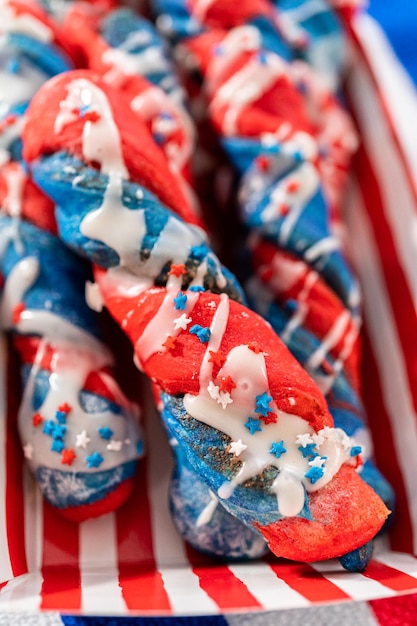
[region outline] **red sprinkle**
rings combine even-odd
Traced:
[[[69,449],[64,449],[62,452],[61,463],[63,464],[72,465],[73,462],[76,457],[76,454],[75,454],[73,449],[71,448]]]
[[[66,402],[64,402],[64,403],[58,406],[58,411],[63,412],[68,414],[72,409],[71,405],[70,405]]]
[[[299,190],[300,185],[299,181],[295,180],[289,180],[286,186],[286,191],[289,193],[293,193]]]
[[[222,367],[226,360],[226,359],[222,352],[220,351],[216,351],[209,350],[210,357],[207,361],[212,362],[219,367]]]
[[[175,346],[176,342],[176,338],[169,335],[168,336],[166,340],[162,345],[168,349],[166,350],[172,350]]]
[[[269,160],[266,156],[260,156],[256,158],[256,164],[259,170],[264,172],[268,170],[270,165]]]
[[[186,273],[186,269],[184,264],[172,264],[169,273],[168,271],[168,275],[173,275],[177,277],[179,277]]]
[[[42,423],[43,419],[42,415],[38,412],[32,416],[32,422],[35,427],[39,426]]]
[[[233,389],[237,387],[233,380],[230,376],[226,376],[228,377],[220,377],[220,382],[219,387],[221,391],[231,394]]]
[[[19,302],[14,308],[12,314],[12,321],[14,325],[17,325],[20,319],[21,315],[25,308],[25,306],[24,302]]]
[[[254,352],[255,354],[259,354],[262,351],[258,343],[256,342],[251,342],[248,344],[248,348]]]
[[[287,204],[283,203],[278,207],[278,214],[284,216],[285,216],[289,213],[290,209],[290,208]]]
[[[90,122],[94,123],[100,120],[101,118],[100,114],[96,111],[92,110],[93,111],[87,111],[83,116],[83,120],[88,121],[92,121]]]
[[[270,412],[269,412],[266,416],[260,415],[260,419],[267,425],[271,423],[276,423],[278,418],[277,414]]]

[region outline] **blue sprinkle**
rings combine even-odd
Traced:
[[[265,417],[266,417],[271,410],[269,406],[268,406],[271,401],[272,401],[272,397],[270,396],[265,392],[264,393],[259,395],[255,397],[256,402],[255,407],[255,412],[259,413]]]
[[[262,64],[267,64],[268,58],[268,53],[264,50],[260,50],[257,55],[257,57],[258,61]]]
[[[61,424],[65,424],[66,423],[66,419],[67,413],[63,411],[56,411],[55,417],[57,421]]]
[[[53,428],[52,435],[53,439],[56,440],[62,440],[64,437],[67,429],[66,425],[58,424],[60,423],[55,423]]]
[[[200,326],[196,324],[191,327],[189,331],[191,334],[195,334],[199,339],[201,343],[206,343],[210,340],[211,332],[209,328]]]
[[[362,447],[358,445],[359,446],[353,446],[350,451],[350,456],[355,457],[353,456],[358,456],[362,451]]]
[[[259,419],[255,419],[251,417],[249,417],[247,422],[243,425],[249,430],[251,435],[255,435],[253,434],[258,431],[262,431],[261,423]]]
[[[280,458],[282,454],[286,453],[287,451],[285,447],[284,446],[284,441],[282,440],[279,442],[273,442],[270,450],[269,451],[270,453],[275,455],[278,458]]]
[[[84,106],[80,107],[79,114],[80,112],[80,117],[83,117],[88,110],[89,110],[90,106],[91,105],[82,105]]]
[[[175,307],[176,310],[185,310],[187,299],[187,295],[186,295],[181,291],[179,291],[177,295],[173,300]]]
[[[52,436],[55,428],[56,424],[53,420],[48,420],[44,422],[43,429],[43,433],[47,435]]]
[[[318,454],[314,449],[316,444],[312,443],[311,444],[307,444],[305,447],[301,446],[297,449],[302,453],[304,459],[310,456],[314,456],[312,457],[318,456]]]
[[[219,56],[223,54],[224,48],[221,44],[218,44],[213,47],[212,51],[215,56]]]
[[[206,291],[204,287],[203,286],[195,285],[189,287],[189,291],[196,292],[204,292]]]
[[[51,446],[51,450],[58,453],[61,453],[64,448],[64,442],[60,439],[54,439]]]
[[[319,480],[324,475],[324,471],[323,468],[319,467],[310,467],[310,469],[306,472],[305,477],[310,479],[311,483],[313,484]]]
[[[191,248],[190,253],[190,258],[192,258],[201,261],[207,256],[207,246],[203,244],[197,246],[195,246]]]
[[[113,432],[110,428],[106,427],[100,427],[99,429],[98,427],[98,432],[101,438],[105,439],[106,440],[110,440],[114,433]]]
[[[88,468],[99,467],[104,460],[104,459],[98,452],[94,452],[94,453],[86,457],[86,461],[88,466]]]
[[[6,69],[9,73],[13,74],[17,74],[20,72],[21,66],[19,59],[15,58],[13,58],[8,61]]]

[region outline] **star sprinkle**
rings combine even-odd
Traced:
[[[173,300],[173,301],[175,305],[175,309],[180,310],[185,310],[187,299],[187,295],[185,294],[181,291],[179,291],[177,295]]]
[[[210,329],[207,327],[202,327],[201,325],[195,324],[190,328],[189,332],[197,336],[201,343],[208,343],[209,339],[210,339],[211,333]]]
[[[206,291],[206,290],[203,286],[197,285],[191,285],[188,289],[189,291],[194,292],[200,292],[202,293]]]
[[[52,451],[56,452],[60,454],[63,451],[64,447],[64,442],[60,439],[53,439],[51,447],[51,451]]]
[[[303,434],[297,435],[296,439],[296,443],[301,445],[302,447],[306,447],[308,443],[309,444],[314,443],[314,441],[312,437],[309,433],[307,433]]]
[[[92,454],[86,457],[86,460],[88,468],[97,468],[101,465],[104,460],[104,459],[101,455],[101,454],[96,451]]]
[[[56,420],[61,424],[64,424],[66,420],[67,414],[67,413],[63,411],[57,410],[55,416]]]
[[[76,447],[80,447],[86,449],[91,440],[87,435],[86,429],[82,431],[82,432],[76,435]]]
[[[272,400],[272,397],[270,396],[265,392],[255,397],[256,402],[255,407],[255,412],[259,413],[264,416],[266,417],[268,413],[269,411],[270,413],[270,407],[268,406]]]
[[[220,390],[218,386],[212,381],[210,381],[207,387],[207,390],[209,394],[212,399],[218,400],[220,395]]]
[[[41,414],[38,412],[37,412],[32,416],[32,420],[33,426],[37,427],[38,426],[43,422],[43,418]]]
[[[319,433],[311,435],[311,439],[313,440],[317,447],[320,447],[324,442],[324,438],[323,434]]]
[[[249,417],[247,421],[244,425],[249,430],[251,435],[253,435],[258,431],[262,431],[261,423],[259,419],[255,419],[251,417]]]
[[[67,428],[65,424],[55,423],[53,426],[52,433],[51,433],[54,440],[62,440],[64,437],[67,430]]]
[[[70,413],[72,409],[72,407],[69,403],[65,402],[58,406],[58,411],[63,412],[66,414]]]
[[[50,436],[53,436],[54,429],[56,424],[55,423],[53,420],[48,420],[44,422],[43,429],[43,433]]]
[[[226,376],[228,377],[220,377],[219,379],[220,383],[219,385],[220,391],[226,392],[230,394],[231,394],[233,389],[237,387],[233,380],[230,376]]]
[[[248,344],[248,348],[256,354],[258,354],[262,352],[262,351],[258,343],[256,342],[251,342]]]
[[[174,329],[176,330],[183,329],[181,330],[186,330],[188,325],[192,320],[191,318],[187,317],[185,313],[179,317],[173,320],[174,324]]]
[[[63,464],[72,465],[73,462],[76,457],[77,456],[72,448],[70,448],[62,451],[61,462]]]
[[[112,451],[118,452],[122,449],[123,443],[122,441],[112,439],[106,446],[107,450]]]
[[[174,349],[177,341],[175,337],[173,337],[170,335],[168,335],[165,341],[162,345],[164,347],[169,351]]]
[[[186,273],[186,269],[184,264],[172,264],[170,269],[168,273],[168,275],[172,275],[178,278],[185,274]]]
[[[287,450],[284,446],[284,441],[282,440],[279,442],[273,442],[269,451],[269,452],[275,456],[279,459],[281,455],[287,452]]]
[[[208,361],[213,363],[220,368],[221,367],[223,366],[226,360],[225,356],[223,354],[219,349],[219,351],[215,351],[209,350],[210,357],[209,357]]]
[[[323,467],[324,464],[327,458],[327,456],[323,456],[317,455],[316,457],[309,461],[308,460],[308,465],[312,467]]]
[[[312,443],[310,444],[306,444],[308,445],[298,447],[298,449],[302,454],[303,458],[306,458],[310,456],[315,456],[318,454],[317,453],[314,449],[316,444]]]
[[[14,306],[12,313],[12,321],[13,325],[17,325],[19,323],[21,316],[22,313],[25,309],[25,304],[24,302],[20,302]]]
[[[360,455],[362,452],[362,447],[358,445],[354,446],[353,445],[350,451],[350,456],[352,457]]]
[[[233,401],[233,400],[228,392],[224,392],[220,391],[219,394],[217,401],[223,407],[221,408],[225,409],[229,403],[230,405]]]
[[[23,446],[23,450],[24,456],[26,459],[31,460],[33,459],[33,455],[34,449],[32,444],[28,442]]]
[[[324,470],[320,467],[310,467],[310,469],[306,472],[304,476],[309,479],[312,484],[315,484],[319,479],[323,477],[324,473]]]
[[[239,441],[232,441],[227,451],[233,454],[237,457],[239,457],[241,453],[245,451],[246,450],[248,446],[247,445],[243,443],[241,439],[237,440]]]
[[[98,427],[98,432],[101,438],[106,440],[110,440],[114,433],[113,432],[109,427],[100,427],[99,429]]]
[[[264,423],[266,425],[270,424],[271,423],[276,423],[278,418],[278,415],[272,412],[268,412],[266,416],[261,415],[260,418]]]

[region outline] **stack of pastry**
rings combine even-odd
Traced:
[[[229,4],[211,3],[220,23],[202,22],[198,32],[184,43],[201,73],[212,119],[240,173],[242,214],[249,227],[249,247],[256,280],[269,281],[275,292],[262,312],[273,324],[252,309],[259,304],[250,296],[250,308],[239,282],[222,264],[211,245],[196,202],[189,165],[195,136],[180,88],[158,33],[128,10],[102,4],[70,4],[61,24],[35,4],[10,0],[2,5],[14,64],[7,62],[7,70],[22,81],[20,59],[28,57],[44,80],[43,56],[31,50],[57,49],[60,60],[70,58],[50,79],[27,90],[22,101],[8,102],[1,129],[8,150],[0,173],[4,182],[2,230],[3,309],[8,329],[21,356],[24,388],[19,423],[24,450],[47,498],[68,514],[68,507],[97,515],[101,510],[54,499],[58,482],[89,484],[97,501],[109,497],[101,481],[106,473],[120,477],[107,491],[117,491],[143,448],[131,409],[107,369],[110,358],[99,337],[96,317],[85,305],[79,286],[92,273],[87,299],[94,309],[106,308],[133,343],[136,366],[149,377],[177,462],[170,493],[174,520],[185,538],[204,551],[225,557],[257,557],[269,549],[278,556],[307,561],[339,557],[349,569],[364,569],[370,557],[370,542],[384,524],[389,511],[376,491],[388,502],[389,489],[365,455],[362,442],[351,435],[363,429],[358,400],[357,359],[346,348],[356,345],[358,306],[356,284],[339,248],[320,246],[321,231],[341,223],[335,196],[342,186],[340,180],[323,183],[328,170],[317,151],[316,133],[340,137],[349,124],[331,96],[324,92],[306,70],[282,59],[275,51],[258,49],[262,31],[244,24],[254,16],[244,2],[237,29]],[[276,42],[273,4],[265,3],[258,18],[270,40]],[[18,168],[27,181],[16,205],[17,186],[7,187],[10,167]],[[59,246],[59,259],[71,259],[73,272],[50,262],[49,246]],[[71,391],[56,411],[56,380]],[[344,166],[348,161],[343,145],[330,156]],[[14,276],[23,270],[26,277],[16,295]],[[341,333],[330,346],[327,338],[336,323]],[[94,428],[88,421],[90,389],[93,397]],[[76,403],[81,388],[89,400]],[[68,289],[70,296],[63,305],[59,296]],[[309,113],[319,118],[314,128]],[[90,387],[91,369],[97,386]],[[26,44],[19,49],[14,38]]]

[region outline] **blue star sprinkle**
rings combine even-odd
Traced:
[[[186,295],[181,291],[179,291],[177,295],[173,300],[175,307],[176,310],[185,310],[187,299],[187,295]]]
[[[202,343],[206,343],[210,340],[211,332],[209,328],[200,326],[196,324],[191,327],[189,331],[192,334],[196,335]]]
[[[312,467],[306,472],[304,476],[309,479],[310,479],[311,483],[313,484],[319,480],[324,475],[324,471],[323,468],[314,466],[315,467]]]
[[[81,117],[83,117],[88,111],[90,107],[91,106],[87,104],[80,107],[79,112]]]
[[[88,466],[88,468],[97,468],[100,466],[104,459],[98,452],[94,452],[94,453],[86,457],[86,461]]]
[[[51,446],[51,450],[58,453],[61,453],[64,448],[64,442],[60,439],[54,439]]]
[[[61,424],[65,424],[66,420],[67,413],[65,411],[61,411],[57,410],[55,416],[57,421]]]
[[[99,429],[98,427],[98,432],[101,438],[105,439],[106,440],[110,440],[114,433],[113,432],[110,428],[106,427],[100,427]]]
[[[357,446],[353,446],[350,451],[350,456],[355,457],[353,456],[358,456],[362,451],[362,447],[358,445]]]
[[[259,395],[255,397],[256,402],[255,407],[255,412],[259,413],[265,417],[267,416],[270,411],[271,413],[271,408],[267,405],[272,401],[272,397],[270,396],[265,392],[264,393]]]
[[[204,287],[202,286],[196,285],[194,285],[189,287],[189,291],[196,292],[204,292],[206,291]]]
[[[54,429],[56,425],[56,423],[52,420],[48,420],[44,422],[43,429],[43,433],[50,436],[53,436]]]
[[[64,437],[67,429],[66,425],[55,423],[53,426],[52,436],[54,440],[58,440],[56,439],[62,440]]]
[[[310,444],[305,445],[307,446],[301,446],[297,449],[302,453],[304,459],[310,456],[317,456],[318,454],[314,449],[316,444],[312,443]]]
[[[243,425],[249,430],[251,435],[253,435],[258,431],[262,431],[261,423],[259,419],[255,419],[251,417],[249,417],[247,422]]]
[[[18,58],[13,58],[8,61],[7,66],[6,68],[9,73],[13,74],[17,74],[20,72],[21,66],[20,62]]]
[[[257,55],[257,58],[260,63],[264,65],[265,64],[267,64],[268,59],[268,55],[266,51],[264,50],[260,50]]]
[[[281,455],[287,452],[286,448],[284,446],[284,441],[282,440],[279,442],[273,442],[269,451],[270,453],[274,455],[279,459]]]

